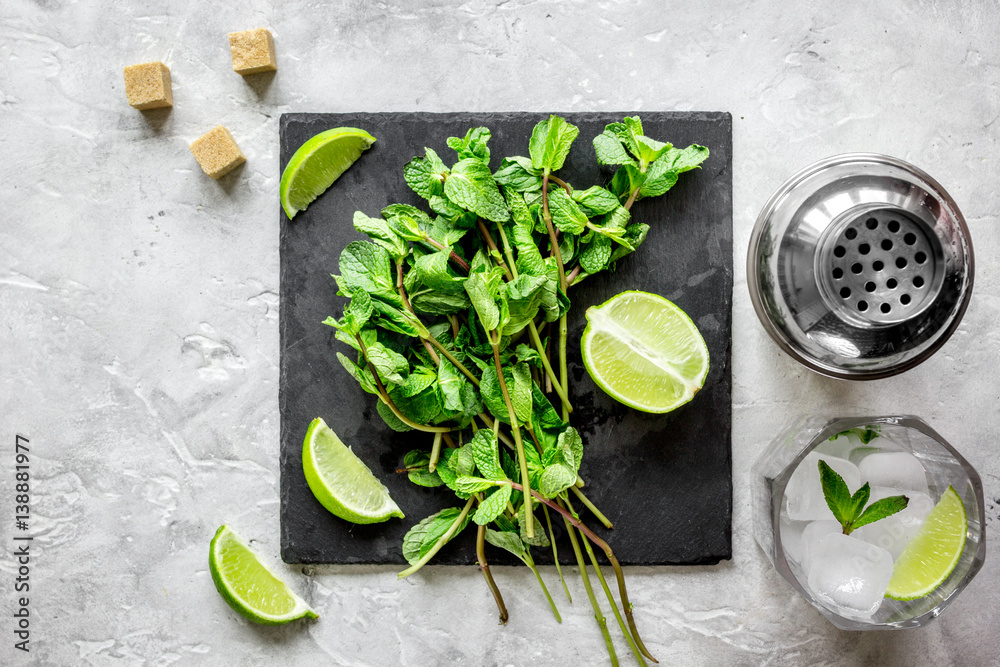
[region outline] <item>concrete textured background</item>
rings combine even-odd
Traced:
[[[392,569],[372,567],[291,567],[278,562],[277,283],[278,115],[287,111],[414,110],[728,110],[734,116],[734,559],[720,567],[629,570],[637,620],[649,647],[665,664],[988,665],[1000,654],[999,548],[990,541],[985,569],[941,619],[918,631],[854,634],[836,631],[773,572],[750,535],[748,468],[776,428],[796,413],[918,413],[977,465],[986,486],[989,531],[1000,521],[1000,465],[997,452],[1000,346],[998,143],[1000,136],[1000,9],[996,2],[890,2],[851,7],[822,2],[785,3],[537,2],[330,2],[252,0],[244,3],[9,0],[0,5],[0,311],[0,434],[0,514],[2,599],[0,661],[4,664],[483,664],[602,664],[607,658],[577,577],[569,577],[576,603],[562,605],[564,624],[556,627],[528,571],[502,568],[496,575],[512,614],[507,628],[497,627],[493,603],[476,569],[434,568],[399,584]],[[968,218],[979,262],[972,304],[958,332],[930,361],[900,377],[864,384],[827,380],[796,365],[769,341],[752,311],[743,271],[750,229],[767,196],[794,170],[825,155],[856,150],[887,152],[926,169],[950,191]],[[275,628],[252,627],[228,608],[214,590],[207,569],[207,541],[223,521],[244,535],[321,613],[320,621]],[[32,653],[13,650],[13,434],[31,438],[33,486]],[[174,109],[141,113],[126,106],[121,67],[159,58],[172,67]],[[277,74],[245,80],[231,71],[226,32],[262,26],[273,29],[279,63]],[[247,165],[218,183],[202,175],[186,144],[219,122],[228,127],[248,157]]]

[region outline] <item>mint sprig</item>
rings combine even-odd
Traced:
[[[820,460],[818,464],[824,497],[836,520],[841,523],[844,535],[850,535],[853,530],[890,516],[906,508],[909,501],[908,496],[902,495],[886,497],[866,506],[870,497],[870,486],[867,482],[852,495],[844,479],[824,461]]]

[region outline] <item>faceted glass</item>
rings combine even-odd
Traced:
[[[840,417],[806,416],[795,420],[775,438],[752,467],[753,518],[755,539],[775,568],[802,596],[836,626],[846,630],[875,630],[920,627],[937,617],[969,583],[982,567],[985,557],[985,525],[983,521],[984,496],[981,479],[972,466],[943,438],[918,416],[899,415],[875,417]],[[967,518],[966,544],[958,563],[943,584],[926,596],[910,601],[885,600],[870,619],[862,620],[848,616],[822,601],[809,591],[806,574],[796,559],[788,556],[785,548],[797,538],[787,513],[785,493],[792,474],[803,460],[813,451],[833,455],[831,438],[847,430],[877,425],[881,437],[889,441],[897,450],[911,453],[923,465],[931,497],[936,501],[950,485],[957,491],[965,507]]]

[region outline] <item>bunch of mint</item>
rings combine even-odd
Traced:
[[[353,226],[372,240],[349,243],[340,256],[339,293],[351,298],[341,319],[327,318],[338,338],[356,351],[354,359],[338,352],[339,360],[365,391],[378,396],[377,413],[396,431],[418,430],[431,435],[430,449],[409,451],[402,463],[412,482],[424,486],[448,486],[463,503],[423,519],[406,534],[402,552],[411,565],[400,577],[414,573],[471,522],[476,524],[478,561],[505,622],[508,613],[487,565],[485,543],[510,551],[533,570],[557,618],[559,613],[532,560],[531,547],[551,547],[558,567],[549,508],[562,515],[591,602],[613,660],[615,649],[589,580],[583,550],[588,555],[629,646],[640,663],[650,657],[636,631],[621,569],[609,546],[581,522],[572,502],[576,498],[610,529],[611,524],[583,494],[579,470],[584,451],[581,435],[571,426],[566,353],[568,287],[609,268],[644,242],[649,226],[630,220],[634,202],[668,192],[682,173],[695,168],[708,157],[708,149],[695,145],[680,149],[645,136],[638,116],[610,124],[593,141],[598,163],[617,167],[608,184],[577,189],[557,176],[580,130],[557,115],[537,123],[528,142],[528,156],[503,157],[496,172],[491,170],[490,129],[480,126],[446,142],[458,159],[449,167],[431,147],[405,165],[403,176],[410,188],[426,201],[428,211],[405,203],[386,206],[377,218],[356,211]],[[625,623],[590,545],[602,549],[615,570]],[[541,504],[547,532],[534,514]]]

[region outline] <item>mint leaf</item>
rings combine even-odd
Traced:
[[[584,245],[580,253],[578,260],[582,270],[590,274],[596,273],[607,268],[611,260],[612,254],[612,241],[608,236],[600,234],[594,234],[590,243]]]
[[[494,520],[503,513],[510,499],[512,491],[512,487],[508,484],[504,484],[495,488],[493,492],[486,496],[479,506],[473,517],[473,521],[479,525],[486,525]]]
[[[372,296],[376,296],[395,305],[402,304],[395,290],[391,266],[391,257],[386,249],[371,242],[356,241],[347,245],[340,255],[339,266],[341,273],[338,280],[352,295],[359,290],[368,292]]]
[[[558,116],[550,115],[548,119],[539,122],[534,128],[529,143],[529,153],[531,158],[532,166],[535,170],[543,170],[556,171],[562,167],[573,143],[579,133],[579,129]]]
[[[557,228],[566,233],[577,235],[583,232],[589,221],[587,216],[576,202],[562,189],[557,189],[549,193],[548,204],[553,223]]]
[[[463,285],[485,331],[489,332],[498,328],[501,323],[501,312],[496,303],[501,285],[502,279],[502,271],[497,268],[485,268],[481,271],[476,269],[477,264],[482,264],[474,260],[472,270]],[[477,257],[483,257],[481,253],[477,253]]]
[[[452,363],[447,358],[441,357],[440,362],[437,380],[442,399],[443,406],[446,410],[459,411],[463,410],[463,404],[461,392],[462,389],[463,377]]]
[[[635,161],[628,153],[624,146],[615,133],[606,130],[601,134],[596,136],[593,141],[593,145],[596,153],[598,163],[605,165],[636,165]]]
[[[432,315],[442,315],[451,314],[463,311],[470,307],[471,303],[466,293],[448,294],[433,291],[429,289],[410,294],[411,304],[416,312]]]
[[[460,160],[470,158],[476,159],[488,165],[490,158],[490,150],[487,145],[488,142],[491,137],[491,133],[489,129],[485,127],[476,127],[468,130],[464,138],[453,137],[447,138],[447,145],[451,148],[456,151]]]
[[[696,168],[709,157],[710,152],[708,148],[695,144],[693,144],[684,149],[680,149],[672,148],[661,156],[657,161],[662,163],[669,170],[679,174]]]
[[[437,374],[435,370],[426,366],[418,366],[411,371],[403,384],[399,386],[398,392],[400,396],[407,398],[413,397],[422,393],[429,387],[433,386],[437,380]]]
[[[495,546],[505,550],[514,555],[527,564],[527,561],[525,557],[526,547],[516,532],[508,531],[499,531],[487,528],[485,536],[486,541]]]
[[[470,494],[478,493],[491,488],[497,485],[492,481],[474,476],[462,475],[456,478],[454,482],[454,489],[462,493]]]
[[[543,297],[542,291],[546,282],[546,277],[522,274],[513,280],[502,285],[503,294],[508,310],[508,319],[503,328],[503,335],[514,335],[526,327],[536,316]]]
[[[824,461],[820,460],[818,465],[823,492],[826,501],[835,518],[846,528],[854,520],[853,507],[851,503],[851,495],[843,478]]]
[[[417,157],[413,158],[403,167],[404,179],[411,189],[424,199],[428,199],[435,195],[442,195],[444,191],[443,185],[449,171],[443,162],[434,151],[429,148],[425,148],[426,158]]]
[[[381,209],[381,215],[396,234],[408,241],[422,241],[425,237],[425,230],[431,226],[432,222],[428,214],[416,207],[404,204],[392,204]]]
[[[534,384],[531,378],[529,366],[522,362],[514,365],[511,370],[512,382],[508,385],[515,414],[521,423],[531,428],[532,411],[533,407],[532,396],[532,388]]]
[[[407,532],[403,539],[402,550],[403,555],[407,562],[412,565],[419,561],[448,531],[462,513],[459,508],[446,508],[422,520]],[[468,514],[452,535],[450,539],[454,539],[469,523],[470,518]]]
[[[426,487],[435,487],[442,486],[444,483],[436,472],[429,472],[430,457],[426,452],[419,450],[412,450],[405,455],[403,459],[403,465],[407,472],[409,480],[415,484]]]
[[[372,300],[373,314],[372,322],[383,328],[412,337],[420,337],[421,330],[418,326],[419,322],[410,314],[393,305],[389,304],[382,300],[383,294],[378,294],[380,298]]]
[[[867,482],[851,496],[849,503],[845,509],[845,513],[851,517],[852,526],[855,519],[861,515],[870,497],[870,486]]]
[[[580,206],[588,217],[592,217],[598,215],[608,213],[621,206],[618,198],[612,193],[606,189],[598,186],[593,186],[585,190],[581,191],[577,190],[573,191],[572,197]]]
[[[480,429],[475,435],[470,443],[477,468],[484,478],[493,481],[505,481],[507,478],[499,463],[499,452],[497,436],[491,429]]]
[[[515,355],[519,362],[523,362],[534,366],[540,369],[543,368],[541,357],[537,350],[523,343],[517,345],[515,351]]]
[[[367,347],[367,359],[376,370],[383,381],[396,385],[400,385],[404,383],[409,370],[409,363],[405,357],[391,350],[380,343],[377,342]]]
[[[540,478],[538,492],[548,498],[552,499],[576,482],[577,475],[576,471],[561,463],[555,463],[546,467]]]
[[[524,192],[536,190],[540,190],[542,184],[541,171],[534,168],[530,158],[516,156],[503,159],[497,172],[494,173],[494,179],[507,190],[518,192]]]
[[[852,530],[892,515],[906,508],[909,500],[907,496],[903,495],[898,495],[881,499],[869,505],[853,523]]]
[[[495,417],[499,419],[502,423],[509,424],[510,422],[505,402],[495,369],[492,365],[486,367],[481,378],[480,393],[483,402],[487,410]]]
[[[412,421],[421,424],[428,424],[433,422],[442,409],[441,400],[435,386],[431,384],[418,393],[410,396],[403,396],[401,391],[396,388],[389,390],[390,397],[400,412]]]
[[[353,226],[360,233],[366,234],[377,244],[385,248],[393,259],[403,259],[409,252],[409,246],[403,239],[392,230],[387,222],[380,218],[372,218],[359,211],[355,211],[353,219]]]
[[[449,263],[451,248],[447,247],[444,249],[434,253],[423,255],[417,258],[414,264],[414,269],[422,283],[428,287],[442,293],[451,295],[464,293],[463,285],[466,279],[454,272]]]
[[[412,431],[412,428],[399,419],[381,399],[376,402],[376,408],[378,413],[383,420],[393,431],[400,432]]]
[[[564,458],[567,465],[577,472],[582,462],[583,454],[583,444],[582,439],[578,431],[574,427],[569,427],[564,432],[559,435],[558,442],[559,449],[566,448],[569,454],[563,453]],[[568,458],[571,454],[572,459]]]
[[[454,203],[482,217],[494,222],[505,222],[509,217],[509,211],[489,168],[477,159],[468,158],[456,163],[444,186],[445,195]]]
[[[525,527],[526,525],[526,517],[523,503],[518,509],[518,518],[519,534],[522,541],[525,545],[547,547],[551,545],[545,530],[541,530],[538,521],[538,517],[534,518],[535,523],[534,538],[528,538]]]
[[[614,248],[611,259],[612,264],[639,247],[644,241],[649,230],[649,226],[644,223],[632,223],[627,226],[623,235],[623,239],[629,244],[618,245]]]
[[[649,164],[653,162],[666,152],[672,148],[672,144],[660,142],[640,134],[635,137],[636,144],[638,151],[637,157],[639,157],[641,164]]]
[[[338,351],[336,355],[342,365],[354,379],[358,381],[364,391],[373,394],[378,394],[377,388],[374,383],[373,377],[368,369],[364,369],[357,365],[347,357]]]

